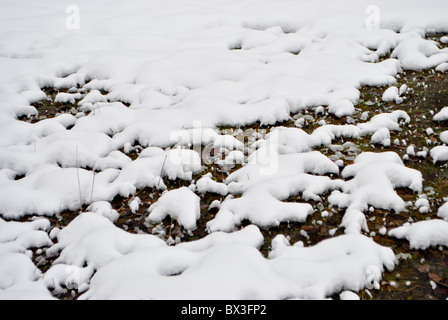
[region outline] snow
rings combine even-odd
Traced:
[[[441,206],[439,207],[438,211],[437,216],[443,218],[443,219],[448,221],[448,202],[446,202]]]
[[[443,146],[445,145],[441,146],[437,146],[433,148],[430,150],[430,154],[432,158],[434,163],[439,162],[448,161],[448,146]]]
[[[448,107],[443,107],[433,118],[434,121],[443,121],[448,120]]]
[[[379,129],[372,135],[371,139],[371,143],[376,144],[381,144],[384,146],[389,146],[390,144],[390,132],[388,128],[384,127]]]
[[[444,62],[448,62],[448,52],[443,49],[439,49],[435,41],[427,41],[420,36],[417,32],[409,32],[411,33],[403,38],[393,51],[390,58],[396,58],[400,61],[401,65],[404,69],[415,70],[421,70],[435,67]]]
[[[2,277],[0,281],[0,299],[5,300],[39,300],[54,299],[46,288],[42,279],[42,274],[41,272],[26,255],[18,253],[6,253],[1,255],[0,264],[0,273]]]
[[[315,246],[307,248],[297,246],[277,245],[268,259],[264,258],[257,249],[262,238],[260,231],[255,226],[249,226],[239,231],[230,234],[214,233],[203,239],[174,246],[156,247],[135,251],[113,261],[98,270],[92,278],[89,289],[79,298],[84,299],[183,299],[185,292],[189,292],[189,299],[221,299],[225,297],[232,299],[278,299],[290,297],[321,299],[342,288],[357,291],[365,286],[365,270],[367,266],[376,266],[378,270],[393,269],[396,262],[395,256],[390,249],[377,245],[369,238],[359,235],[337,237],[333,240],[326,240]],[[254,241],[246,242],[247,236],[253,237]],[[191,290],[191,281],[198,290]],[[129,271],[122,275],[123,268]],[[115,277],[115,282],[108,281]],[[315,283],[310,289],[310,283]],[[340,270],[336,275],[335,270]]]
[[[111,202],[103,201],[97,201],[92,203],[88,206],[86,210],[89,212],[94,212],[99,214],[107,218],[112,222],[114,222],[118,219],[119,215],[117,211],[113,209],[111,204],[109,203]],[[134,207],[135,206],[135,202],[138,197],[137,198],[132,201],[131,200],[130,206]],[[132,207],[131,210],[133,209]]]
[[[109,262],[123,255],[138,249],[164,245],[163,241],[155,236],[151,235],[135,235],[127,232],[117,227],[108,219],[99,214],[90,212],[84,212],[76,218],[65,228],[60,231],[57,236],[57,243],[48,248],[46,255],[50,257],[58,256],[54,264],[62,263],[79,267],[83,267],[85,263],[92,268],[97,269],[105,265]]]
[[[129,203],[129,207],[132,213],[136,213],[139,209],[140,204],[142,203],[139,197],[134,197]]]
[[[198,192],[202,194],[203,193],[210,192],[219,194],[225,196],[228,194],[228,188],[226,184],[220,183],[212,179],[212,175],[211,173],[207,173],[207,174],[201,177],[196,183],[196,187]]]
[[[147,220],[153,223],[161,222],[167,215],[176,220],[181,225],[188,230],[192,230],[196,229],[196,222],[200,217],[200,198],[187,187],[180,187],[182,188],[171,190],[166,192],[153,204],[152,204],[148,210],[149,214]]]
[[[346,100],[342,100],[336,101],[332,103],[328,106],[328,112],[333,114],[339,118],[344,116],[353,115],[355,111],[355,108],[353,104],[350,100],[344,99]]]
[[[245,159],[244,153],[242,151],[236,150],[232,150],[226,155],[224,160],[218,160],[217,163],[218,165],[227,166],[231,166],[231,165],[244,163]]]
[[[416,152],[415,154],[415,149],[414,145],[409,145],[411,146],[408,146],[406,150],[406,154],[411,156],[415,156]]]
[[[398,195],[394,189],[400,187],[406,187],[416,192],[422,192],[422,176],[420,172],[414,169],[405,167],[400,158],[396,153],[392,152],[374,153],[370,152],[363,152],[355,160],[354,164],[345,167],[342,172],[342,177],[346,179],[353,177],[351,180],[344,181],[342,185],[342,192],[338,190],[334,190],[331,194],[328,199],[331,204],[343,208],[347,208],[343,218],[342,225],[345,229],[345,233],[368,231],[365,217],[362,212],[367,211],[370,206],[387,210],[394,210],[396,213],[405,210],[406,204],[402,198]]]
[[[448,222],[443,220],[434,219],[432,220],[419,221],[414,223],[407,223],[400,227],[393,229],[388,232],[389,236],[395,237],[399,239],[405,239],[409,241],[411,249],[417,249],[424,250],[431,246],[440,246],[438,245],[448,246]]]
[[[60,263],[54,265],[45,273],[43,277],[43,281],[46,287],[51,290],[53,294],[66,294],[69,289],[75,289],[79,291],[79,292],[83,292],[88,289],[88,283],[94,272],[93,268],[89,266],[81,268],[73,265],[69,265]]]
[[[393,102],[397,104],[401,103],[403,100],[400,96],[398,87],[392,86],[385,90],[385,91],[382,96],[382,100],[388,102]]]
[[[59,92],[56,96],[54,102],[57,103],[66,103],[75,104],[76,100],[78,100],[81,98],[81,94],[79,93],[71,93]]]
[[[360,123],[357,125],[360,129],[364,136],[366,134],[371,134],[375,133],[378,129],[385,128],[389,129],[391,131],[400,131],[400,122],[410,123],[410,119],[409,115],[403,110],[396,110],[390,113],[381,113],[374,116],[368,122]]]
[[[441,133],[440,134],[440,139],[444,144],[448,144],[448,130],[444,131]]]
[[[0,186],[0,206],[3,213],[3,217],[18,218],[27,214],[53,215],[60,211],[65,209],[74,210],[78,209],[81,204],[89,204],[93,201],[106,200],[112,200],[115,195],[119,194],[126,197],[135,192],[135,187],[131,184],[123,182],[109,183],[109,181],[118,175],[118,172],[112,169],[106,170],[94,175],[89,170],[74,168],[60,168],[59,166],[47,164],[49,165],[40,166],[30,174],[21,179],[16,181],[7,179]]]
[[[260,163],[250,163],[229,175],[226,180],[229,192],[235,195],[242,194],[241,197],[226,199],[222,202],[215,218],[207,223],[209,232],[220,231],[230,231],[235,229],[243,219],[247,219],[253,223],[262,227],[275,226],[284,221],[305,221],[306,217],[314,211],[310,204],[304,203],[282,202],[293,195],[300,193],[306,199],[320,200],[318,195],[338,187],[341,182],[321,175],[328,173],[338,173],[339,169],[337,165],[319,152],[313,150],[312,152],[283,154],[278,155],[274,154],[270,156],[278,161],[277,170],[272,174],[264,175]]]
[[[435,70],[443,73],[447,71],[448,71],[448,63],[444,62],[444,63],[439,64],[436,68]]]
[[[428,200],[429,199],[423,198],[419,198],[415,203],[415,207],[420,210],[418,211],[423,214],[428,212],[430,209],[430,204]]]
[[[368,1],[348,1],[346,7],[324,0],[311,3],[304,1],[167,1],[76,1],[80,11],[80,28],[67,28],[65,6],[44,0],[37,6],[29,1],[0,3],[0,271],[0,299],[49,299],[66,293],[74,285],[83,299],[324,299],[339,293],[341,299],[359,299],[357,293],[369,284],[372,269],[376,286],[383,272],[393,269],[397,261],[392,249],[378,245],[368,236],[367,211],[380,209],[402,213],[408,205],[395,190],[404,187],[420,195],[414,206],[423,214],[430,212],[430,201],[422,196],[423,178],[419,171],[406,167],[396,152],[361,152],[353,141],[365,138],[373,145],[386,147],[414,116],[406,110],[360,110],[361,87],[374,86],[383,89],[382,101],[403,103],[409,86],[396,84],[401,71],[431,69],[446,73],[448,52],[440,43],[424,38],[429,33],[447,33],[446,3],[441,0],[429,8],[426,3],[377,1],[382,14],[379,28],[366,25]],[[343,214],[340,225],[346,234],[335,236],[336,228],[329,230],[330,238],[314,244],[291,241],[280,233],[272,241],[267,258],[259,252],[266,240],[260,230],[290,223],[304,224],[317,213],[318,222],[338,213]],[[168,243],[146,230],[124,230],[118,227],[121,213],[116,203],[133,215],[150,205],[142,215],[145,226],[158,224],[168,217],[190,235],[205,224],[208,234],[191,242],[179,238]],[[416,222],[388,231],[391,236],[408,239],[413,247],[422,249],[432,245],[446,245],[446,220]],[[411,144],[406,154],[425,156],[428,150],[436,166],[448,159],[448,147],[437,143],[430,149],[417,152]],[[67,106],[70,111],[47,115],[39,101]],[[433,121],[448,120],[448,107],[441,106]],[[211,161],[224,169],[222,177],[206,170]],[[52,258],[44,272],[36,268],[37,259]],[[201,223],[201,207],[218,210]],[[267,130],[248,134],[242,130],[254,125]],[[446,204],[437,209],[439,218],[447,219]],[[144,189],[161,196],[145,198],[139,192]],[[240,131],[232,135],[221,128],[233,128]],[[207,196],[216,197],[212,203],[203,206]],[[447,144],[446,132],[440,134],[440,142]],[[65,214],[73,218],[69,224],[62,223]],[[354,152],[342,158],[344,147]],[[205,152],[214,149],[217,160]],[[383,225],[378,231],[383,237],[387,231]],[[173,189],[174,181],[184,186]],[[298,234],[309,237],[304,228]],[[323,207],[326,200],[332,207]]]
[[[357,126],[351,125],[324,125],[317,128],[310,134],[299,128],[281,127],[276,127],[267,134],[264,140],[259,140],[256,146],[257,150],[248,157],[249,161],[254,158],[256,158],[258,154],[268,154],[267,148],[273,148],[277,149],[279,153],[298,153],[311,151],[314,148],[320,146],[326,146],[331,144],[331,142],[337,138],[359,138],[362,132]]]
[[[404,94],[408,91],[408,86],[406,84],[402,84],[399,89],[399,95],[402,96]]]
[[[340,300],[360,300],[360,297],[355,293],[354,292],[345,290],[346,291],[341,292],[340,296]]]
[[[7,243],[13,241],[17,243],[22,245],[22,247],[26,249],[30,248],[33,243],[36,243],[40,241],[23,241],[30,239],[34,237],[40,238],[40,235],[46,235],[46,232],[42,232],[48,230],[50,226],[50,222],[46,219],[38,219],[30,222],[26,222],[22,223],[14,221],[6,221],[0,218],[0,240],[2,244]],[[47,237],[43,244],[39,245],[36,245],[36,247],[46,246],[44,245],[52,244],[51,240]]]

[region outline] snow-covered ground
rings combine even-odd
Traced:
[[[378,231],[381,236],[408,240],[412,249],[425,249],[431,246],[448,246],[448,204],[435,206],[428,201],[422,172],[405,164],[408,157],[426,157],[441,170],[448,157],[448,105],[433,111],[433,124],[440,136],[427,127],[425,133],[436,140],[416,153],[414,146],[394,138],[408,128],[414,116],[406,107],[409,84],[398,85],[403,71],[432,69],[440,73],[446,72],[448,60],[446,35],[439,42],[427,39],[427,34],[448,34],[448,1],[435,1],[270,1],[194,0],[142,1],[44,1],[0,1],[0,299],[50,299],[72,291],[81,299],[324,299],[340,293],[340,298],[354,298],[361,290],[378,288],[384,272],[393,270],[399,262],[392,248],[375,242],[368,226],[369,213],[379,209],[396,215],[413,207],[429,219],[387,229],[385,225]],[[262,232],[286,223],[304,225],[320,213],[322,223],[328,215],[337,215],[342,223],[326,239],[310,245],[278,233],[273,237],[266,255],[259,252],[266,241]],[[116,223],[122,213],[113,204],[118,197],[126,199],[131,213],[144,212],[144,225],[160,231],[160,222],[168,217],[190,236],[201,224],[208,233],[191,242],[162,233],[125,230]],[[382,87],[381,101],[360,101],[362,87]],[[217,213],[203,222],[204,193],[217,195],[211,206]],[[140,190],[154,190],[153,201],[139,199]],[[406,147],[406,157],[388,149],[392,144]],[[397,189],[416,195],[415,203],[403,199]],[[69,210],[73,212],[69,224],[56,224]],[[377,146],[374,151],[362,151],[357,141]],[[394,110],[378,110],[379,103],[396,105]],[[210,157],[209,148],[220,151],[220,160]],[[218,167],[226,173],[224,177],[213,172]],[[349,147],[353,157],[341,155]],[[367,111],[359,105],[376,105]],[[332,149],[332,157],[322,150]]]

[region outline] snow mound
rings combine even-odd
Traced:
[[[49,246],[53,244],[48,235],[50,223],[47,219],[39,219],[29,222],[4,221],[0,217],[0,299],[33,299],[53,299],[50,293],[45,286],[42,273],[35,265],[31,259],[32,251],[27,249],[35,248],[41,248]]]
[[[214,130],[209,128],[201,128],[200,123],[194,123],[192,129],[188,129],[176,130],[172,132],[171,137],[172,142],[176,145],[183,146],[190,146],[205,145],[212,144],[213,148],[220,148],[222,147],[230,150],[237,149],[243,149],[244,144],[234,137],[230,135],[224,134],[220,134]]]
[[[200,198],[187,187],[181,187],[181,188],[168,191],[162,194],[162,196],[148,209],[149,215],[146,220],[155,223],[159,223],[168,215],[172,218],[178,221],[179,224],[188,230],[192,230],[196,229],[196,222],[200,217]]]
[[[448,144],[448,130],[445,130],[447,131],[442,131],[444,132],[440,133],[440,140],[443,142],[441,143]]]
[[[386,90],[383,94],[382,96],[382,100],[388,102],[393,102],[397,104],[399,104],[404,101],[403,100],[400,96],[398,88],[394,86],[387,88]]]
[[[393,210],[398,213],[405,209],[405,203],[401,197],[395,192],[394,188],[406,187],[416,192],[422,192],[422,174],[417,170],[405,167],[399,155],[393,152],[374,153],[368,152],[363,152],[356,157],[354,164],[345,167],[341,175],[345,179],[353,178],[342,183],[342,192],[338,190],[333,191],[328,199],[331,204],[339,206],[341,208],[347,208],[343,220],[342,225],[347,233],[358,232],[362,230],[367,231],[367,226],[364,215],[361,213],[368,210],[369,206],[386,210]]]
[[[443,220],[434,219],[432,220],[419,221],[414,223],[407,223],[400,227],[393,229],[388,232],[389,236],[395,237],[399,239],[407,239],[410,243],[410,248],[423,250],[433,246],[443,245],[448,247],[448,222]]]
[[[299,128],[283,127],[274,127],[265,137],[265,139],[259,140],[254,144],[257,150],[248,157],[249,162],[260,154],[269,154],[269,148],[275,149],[279,154],[299,153],[312,151],[316,147],[323,145],[330,145],[334,139],[343,137],[346,138],[359,138],[361,134],[361,130],[356,125],[333,125],[329,124],[318,127],[310,134]]]
[[[443,73],[448,71],[448,63],[446,62],[444,62],[437,66],[435,70],[439,72],[442,72]]]
[[[443,219],[448,221],[448,202],[446,202],[440,207],[439,207],[438,211],[437,216],[443,218]]]
[[[51,223],[46,219],[39,219],[29,222],[22,222],[10,221],[8,222],[0,218],[0,254],[4,252],[24,252],[30,248],[38,248],[53,245],[52,241],[50,240],[46,231],[48,231]]]
[[[448,146],[436,146],[430,150],[430,154],[432,158],[434,163],[441,161],[440,162],[448,161]]]
[[[253,226],[248,226],[240,231],[230,234],[213,233],[197,242],[180,244],[173,247],[157,247],[139,250],[119,258],[99,269],[91,279],[89,290],[79,298],[84,299],[186,299],[264,299],[281,299],[290,298],[313,299],[323,299],[343,289],[357,292],[365,287],[372,276],[367,272],[368,268],[375,268],[377,272],[372,281],[380,281],[384,266],[391,271],[396,263],[395,255],[391,249],[377,245],[371,239],[361,235],[345,235],[323,241],[317,245],[306,248],[295,246],[278,246],[268,259],[264,258],[257,249],[261,242],[241,242],[248,234],[257,239],[262,238],[259,229]],[[194,290],[190,285],[194,281]]]
[[[384,127],[379,129],[372,135],[371,139],[371,143],[376,144],[381,144],[384,146],[390,146],[390,132],[388,128]]]
[[[112,200],[115,195],[119,194],[126,197],[135,192],[135,187],[128,183],[110,183],[117,175],[117,171],[113,169],[105,170],[97,174],[84,169],[72,168],[63,168],[53,165],[42,165],[32,171],[32,173],[17,181],[11,180],[3,180],[0,184],[0,211],[4,217],[13,218],[18,218],[26,214],[53,215],[63,210],[68,209],[73,211],[78,209],[82,205],[101,200]]]
[[[0,254],[0,299],[5,300],[41,300],[54,299],[46,287],[42,278],[42,273],[26,255],[18,253],[7,253],[5,254]]]
[[[89,266],[95,270],[105,265],[111,261],[138,249],[161,246],[165,245],[164,241],[152,235],[138,235],[129,233],[117,227],[107,218],[97,213],[89,212],[84,212],[77,217],[66,227],[61,230],[57,235],[57,243],[50,247],[46,252],[49,257],[59,256],[53,263],[57,264],[61,263],[78,267]]]
[[[212,175],[211,173],[207,173],[207,174],[201,177],[196,183],[196,188],[198,192],[202,194],[208,192],[220,194],[220,195],[225,196],[228,194],[228,188],[226,184],[217,182],[212,179]]]
[[[337,117],[339,118],[345,116],[353,115],[355,111],[355,108],[353,104],[350,100],[344,99],[346,100],[340,100],[330,104],[328,107],[328,112],[333,114]]]
[[[114,222],[118,219],[119,215],[117,211],[113,209],[111,203],[106,201],[96,201],[91,204],[87,207],[87,211],[97,213],[107,218],[112,222]]]
[[[64,103],[75,104],[77,99],[78,100],[82,98],[81,93],[71,93],[59,92],[56,96],[54,100],[55,103]]]
[[[146,154],[131,162],[126,161],[121,171],[117,169],[109,168],[97,173],[86,169],[74,167],[64,168],[51,164],[44,164],[36,166],[28,175],[21,179],[15,180],[15,175],[11,173],[6,175],[0,181],[0,212],[4,217],[13,218],[18,218],[26,214],[53,215],[58,212],[68,209],[73,211],[79,209],[83,205],[89,205],[97,201],[110,201],[117,195],[127,197],[135,193],[138,188],[149,187],[166,188],[162,178],[191,180],[193,173],[199,173],[202,169],[199,155],[195,150],[179,149],[172,149],[165,152],[158,147],[152,154]]]
[[[340,171],[337,165],[319,152],[313,152],[271,155],[271,159],[276,158],[275,170],[270,174],[263,174],[260,164],[250,163],[229,175],[225,182],[228,186],[229,192],[235,195],[242,194],[239,198],[227,198],[222,202],[215,218],[206,224],[209,231],[232,231],[241,223],[244,218],[259,226],[266,227],[275,226],[284,221],[305,221],[306,217],[314,211],[308,203],[286,202],[281,201],[300,193],[306,199],[321,201],[319,195],[336,188],[340,186],[340,181],[321,175],[331,173],[336,174]]]
[[[433,118],[434,121],[443,121],[448,120],[448,107],[443,107]]]
[[[91,133],[72,131],[65,132],[57,132],[26,145],[2,148],[2,152],[0,156],[0,168],[9,168],[21,175],[26,175],[41,165],[48,164],[58,164],[62,167],[71,167],[94,168],[100,170],[104,170],[108,168],[122,168],[131,160],[125,156],[117,157],[114,145],[112,139],[103,133]]]
[[[381,113],[374,116],[368,122],[364,123],[360,123],[357,125],[361,130],[362,135],[374,134],[377,130],[382,128],[386,128],[391,131],[400,131],[400,124],[403,120],[405,123],[409,123],[411,119],[408,114],[404,111],[400,110],[396,110],[390,113]]]
[[[401,40],[391,54],[391,58],[397,58],[404,69],[413,70],[420,70],[433,68],[444,62],[448,62],[448,52],[442,49],[439,49],[435,41],[428,41],[424,39],[418,34],[414,34],[410,33],[407,37]]]
[[[183,149],[173,149],[165,151],[160,148],[150,148],[150,150],[143,150],[137,159],[133,161],[124,167],[117,178],[112,182],[115,184],[130,184],[139,189],[146,187],[156,187],[162,189],[166,189],[166,185],[163,181],[162,177],[166,177],[171,180],[180,179],[187,180],[191,180],[194,173],[198,173],[202,170],[200,156],[195,150]]]

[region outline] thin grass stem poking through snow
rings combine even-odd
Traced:
[[[93,176],[92,181],[92,185],[90,199],[90,204],[94,203],[93,202],[93,197],[94,187],[96,174],[95,170],[96,172],[96,161],[94,161],[94,165],[92,170]]]
[[[162,175],[165,164],[167,157],[167,155],[165,155],[164,161],[163,161],[159,177],[158,185],[157,185],[159,188],[160,184],[162,178]]]
[[[75,159],[76,169],[78,185],[79,195],[79,203],[80,211],[82,208],[82,196],[81,185],[79,173],[78,156],[78,144],[76,147],[75,155]]]

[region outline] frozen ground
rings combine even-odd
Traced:
[[[418,2],[414,1],[312,1],[168,1],[79,1],[75,4],[57,1],[0,1],[0,230],[0,299],[270,299],[433,298],[447,298],[448,194],[446,163],[448,159],[447,1]]]

